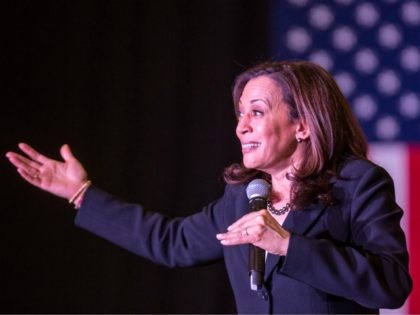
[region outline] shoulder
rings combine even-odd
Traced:
[[[246,184],[227,184],[225,188],[225,191],[223,197],[225,206],[236,211],[242,212],[243,210],[248,208],[248,199],[246,193]]]
[[[367,175],[371,175],[376,174],[380,176],[389,177],[388,172],[382,167],[368,159],[350,158],[343,162],[338,173],[338,179],[356,179]]]
[[[343,176],[345,175],[348,176],[352,174],[358,173],[362,173],[372,168],[378,166],[371,161],[366,159],[362,159],[354,157],[350,157],[342,163],[340,169],[339,174]]]
[[[234,200],[235,199],[241,199],[246,198],[246,184],[226,184],[224,193],[224,197],[230,199]]]
[[[388,188],[393,190],[393,180],[387,171],[379,165],[367,159],[348,158],[341,166],[337,176],[332,179],[334,186],[342,187],[346,187],[351,190],[363,190],[370,186],[383,186],[384,183]]]

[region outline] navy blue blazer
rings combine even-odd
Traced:
[[[248,212],[248,201],[244,185],[227,185],[223,196],[205,207],[199,212],[184,218],[169,218],[157,213],[145,211],[142,206],[125,202],[94,187],[90,187],[86,193],[83,203],[76,216],[77,225],[154,262],[168,266],[191,266],[219,259],[224,259],[239,313],[267,314],[306,313],[378,313],[378,308],[397,308],[403,304],[411,290],[412,284],[408,269],[408,256],[404,234],[400,226],[402,211],[395,201],[393,181],[384,169],[365,160],[349,160],[342,169],[339,176],[330,182],[337,202],[329,206],[314,204],[306,209],[290,212],[283,225],[291,234],[287,256],[267,255],[263,289],[257,292],[250,290],[248,271],[248,245],[232,246],[222,246],[216,238],[216,234],[225,231],[229,225]]]

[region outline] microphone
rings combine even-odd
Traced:
[[[263,280],[265,265],[265,251],[262,249],[250,243],[249,248],[249,268],[250,284],[251,290],[256,291],[262,288]],[[246,189],[246,193],[249,200],[249,211],[256,211],[267,208],[267,199],[269,195],[270,189],[270,184],[266,181],[262,179],[253,179],[248,185]]]

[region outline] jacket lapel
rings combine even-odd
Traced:
[[[317,221],[320,216],[326,208],[326,206],[318,204],[315,204],[310,206],[304,210],[291,211],[284,222],[283,227],[291,233],[295,233],[301,235],[305,235],[312,227]],[[276,255],[268,254],[267,256],[265,268],[265,281],[269,277],[279,262],[281,257]]]
[[[283,227],[290,232],[297,233],[295,234],[305,235],[317,221],[320,216],[324,211],[327,207],[325,205],[317,204],[313,204],[306,209],[302,210],[291,211],[284,222]]]

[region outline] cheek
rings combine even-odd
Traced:
[[[269,144],[270,142],[270,146],[276,145],[277,144],[281,142],[282,136],[282,132],[281,128],[280,128],[274,127],[276,128],[268,128],[264,130],[264,137]]]
[[[280,126],[275,126],[272,130],[267,130],[266,137],[269,150],[280,151],[284,152],[289,151],[288,148],[293,149],[295,141],[295,136],[294,131],[290,128],[283,128]]]

